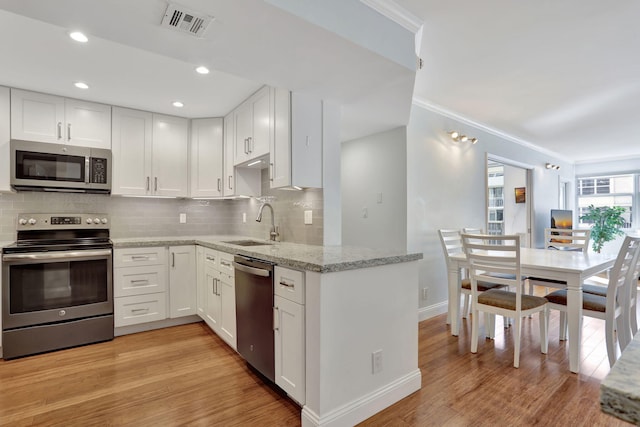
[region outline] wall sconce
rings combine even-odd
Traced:
[[[469,142],[472,144],[476,144],[478,140],[477,138],[473,137],[469,137],[465,135],[460,134],[458,131],[449,131],[448,133],[453,140],[457,142]]]
[[[559,170],[561,166],[553,164],[549,163],[546,163],[545,166],[546,169],[552,169]]]

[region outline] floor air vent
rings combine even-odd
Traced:
[[[187,33],[199,38],[202,38],[208,26],[215,18],[206,14],[193,11],[178,5],[173,4],[169,4],[166,11],[161,24],[164,27]]]

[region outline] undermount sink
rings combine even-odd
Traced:
[[[272,243],[250,240],[239,240],[235,241],[226,241],[222,243],[224,243],[236,245],[241,246],[255,246],[272,245]]]

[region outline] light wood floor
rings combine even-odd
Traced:
[[[300,409],[291,401],[263,383],[236,354],[202,323],[198,323],[117,338],[113,341],[9,361],[0,361],[0,425],[21,426],[39,425],[56,426],[167,426],[187,425],[210,426],[298,426]],[[549,355],[540,355],[537,318],[525,320],[520,369],[514,369],[511,330],[499,327],[495,341],[482,339],[476,356],[469,352],[470,321],[463,321],[459,338],[451,337],[444,315],[421,322],[419,328],[419,364],[422,371],[422,389],[364,422],[362,426],[557,426],[613,426],[625,424],[599,412],[599,383],[608,371],[602,321],[585,318],[581,375],[570,374],[568,370],[568,345],[558,341],[557,313],[551,321]]]

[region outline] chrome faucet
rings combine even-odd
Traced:
[[[256,220],[257,222],[261,222],[262,218],[263,210],[266,206],[271,210],[272,222],[271,220],[270,240],[276,241],[279,236],[279,231],[277,226],[275,226],[274,210],[270,203],[265,202],[260,206],[258,214]]]

